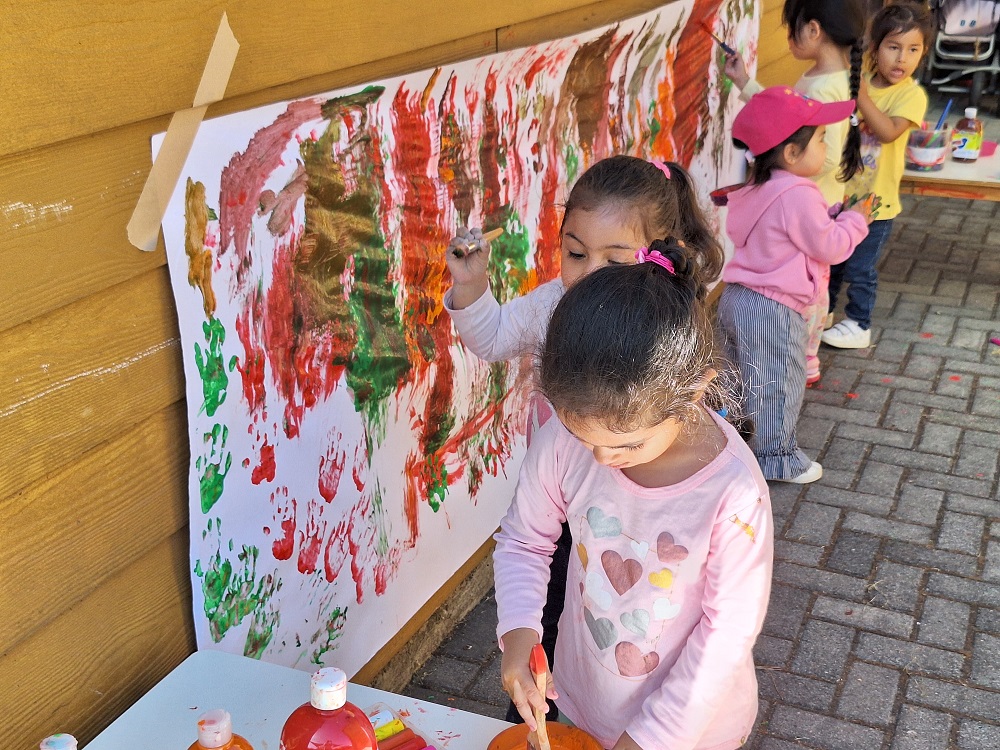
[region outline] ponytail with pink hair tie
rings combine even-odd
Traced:
[[[668,180],[671,179],[671,174],[669,166],[665,162],[661,160],[653,159],[649,159],[650,163],[660,170],[665,175]]]
[[[662,254],[657,250],[650,250],[645,247],[640,247],[636,252],[635,256],[639,264],[650,262],[654,263],[662,267],[672,275],[676,273],[673,262]]]

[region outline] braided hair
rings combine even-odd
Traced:
[[[862,0],[786,0],[783,7],[783,22],[788,29],[790,37],[796,37],[809,22],[816,21],[830,40],[839,47],[850,50],[850,72],[849,76],[850,98],[856,100],[859,92],[863,65],[865,15]],[[863,169],[860,126],[856,110],[851,119],[846,141],[843,149],[838,180],[844,183]]]
[[[670,418],[683,421],[694,416],[708,370],[725,371],[719,359],[709,312],[699,298],[704,297],[698,259],[682,242],[670,238],[653,242],[647,252],[659,254],[663,261],[601,267],[575,283],[561,299],[554,310],[540,355],[539,388],[561,417],[601,424],[612,431],[626,432],[659,424]],[[703,400],[713,408],[729,405],[723,378],[714,379]]]

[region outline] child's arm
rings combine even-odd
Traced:
[[[471,305],[489,290],[488,274],[490,251],[488,243],[483,240],[482,232],[479,228],[470,230],[461,226],[447,247],[445,255],[447,264],[452,277],[451,302],[453,309],[461,310]]]
[[[535,433],[521,467],[514,499],[495,537],[497,544],[493,554],[498,621],[497,634],[502,649],[501,678],[504,687],[529,726],[534,726],[532,708],[547,710],[544,697],[538,692],[529,668],[530,648],[540,641],[542,610],[546,599],[552,553],[561,534],[567,503],[560,485],[560,454],[558,446],[570,440],[558,420],[553,419]],[[547,695],[552,698],[557,697],[550,679]]]
[[[764,89],[755,79],[751,79],[746,69],[745,63],[739,53],[726,55],[726,60],[724,71],[726,75],[740,91],[740,99],[746,103],[752,96]]]
[[[881,143],[890,143],[902,136],[911,128],[918,127],[919,123],[913,122],[907,118],[898,116],[890,116],[880,111],[871,98],[868,89],[868,82],[862,77],[857,100],[858,107],[862,114],[867,127]]]
[[[796,186],[785,193],[781,204],[785,227],[789,238],[802,254],[830,265],[842,262],[850,256],[854,249],[868,234],[868,215],[870,211],[863,205],[842,212],[835,218],[831,218],[819,192],[813,185]]]
[[[688,750],[696,747],[705,730],[727,708],[722,705],[732,687],[735,676],[752,668],[752,647],[761,629],[769,598],[773,557],[773,524],[768,494],[751,498],[741,491],[750,504],[737,503],[738,510],[716,522],[707,563],[702,616],[663,683],[645,702],[640,712],[629,725],[620,743],[633,741],[646,750],[657,748]],[[623,750],[628,744],[619,744],[615,750]]]

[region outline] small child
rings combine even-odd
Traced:
[[[682,237],[694,255],[694,270],[703,286],[718,279],[725,261],[724,250],[712,231],[698,200],[691,177],[679,164],[620,155],[600,160],[585,171],[575,183],[566,202],[561,229],[561,276],[502,306],[490,291],[488,274],[490,258],[488,245],[480,252],[482,232],[461,230],[445,253],[454,284],[443,300],[464,345],[483,360],[493,362],[535,354],[545,336],[551,312],[566,290],[590,272],[605,265],[634,264],[636,249],[670,233]],[[553,557],[548,601],[543,618],[544,632],[543,643],[551,664],[564,595],[566,571],[570,554],[570,533],[567,527]],[[545,399],[533,397],[528,418],[528,441],[552,414]],[[506,714],[509,721],[520,720],[512,705]]]
[[[522,467],[514,502],[501,526],[494,555],[503,685],[529,726],[535,727],[532,710],[546,705],[528,670],[530,649],[539,641],[549,563],[564,520],[571,526],[574,544],[548,696],[555,699],[563,716],[613,750],[729,750],[745,743],[757,713],[757,687],[752,650],[766,611],[771,577],[773,534],[768,488],[750,451],[735,430],[711,409],[721,404],[712,328],[692,254],[670,239],[638,250],[639,265],[602,268],[577,282],[557,304],[540,357],[540,388],[558,414],[536,434]]]
[[[727,284],[719,300],[718,319],[730,356],[740,372],[745,390],[746,413],[754,419],[756,429],[750,443],[766,479],[800,483],[816,482],[822,475],[822,466],[806,457],[796,442],[796,425],[804,395],[807,329],[804,313],[819,295],[824,278],[821,265],[842,262],[867,234],[869,203],[862,203],[847,211],[829,209],[816,185],[809,179],[821,169],[825,159],[825,125],[851,116],[855,102],[819,103],[785,87],[773,87],[756,94],[733,121],[734,142],[753,156],[747,185],[728,196],[727,232],[736,246],[734,256],[722,275]]]
[[[867,348],[871,341],[871,318],[876,299],[878,279],[877,264],[892,229],[893,220],[901,211],[899,192],[904,166],[904,156],[909,131],[923,120],[928,102],[927,95],[911,76],[929,48],[934,31],[931,14],[923,3],[901,1],[885,7],[874,16],[870,33],[870,73],[864,78],[858,97],[858,107],[862,116],[862,156],[865,169],[847,184],[846,195],[876,194],[881,200],[877,220],[872,223],[868,236],[845,262],[832,267],[829,288],[830,312],[834,310],[842,283],[847,283],[847,302],[844,319],[822,335],[822,342],[837,348]]]
[[[785,0],[781,17],[788,31],[788,46],[794,58],[811,62],[811,66],[799,79],[793,88],[810,98],[824,103],[858,98],[862,68],[865,16],[861,0]],[[860,133],[856,118],[828,124],[825,139],[827,151],[823,168],[813,178],[829,207],[841,203],[845,195],[845,183],[861,169]],[[829,264],[816,264],[825,275],[816,302],[803,311],[807,321],[806,384],[811,385],[819,381],[821,375],[818,351],[823,331],[833,323],[829,314]],[[742,58],[737,54],[727,56],[726,73],[741,91],[740,98],[745,101],[762,90],[760,84],[748,77]]]

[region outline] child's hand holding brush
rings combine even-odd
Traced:
[[[550,750],[546,728],[547,698],[558,699],[553,685],[544,650],[538,642],[539,634],[529,628],[519,628],[503,634],[503,656],[501,662],[501,677],[503,686],[520,714],[531,731],[528,736],[530,746],[540,750]]]
[[[488,274],[490,254],[488,243],[503,234],[502,227],[484,233],[478,228],[470,229],[461,226],[446,248],[445,257],[453,281],[452,302],[453,309],[464,309],[480,298],[489,288]]]

